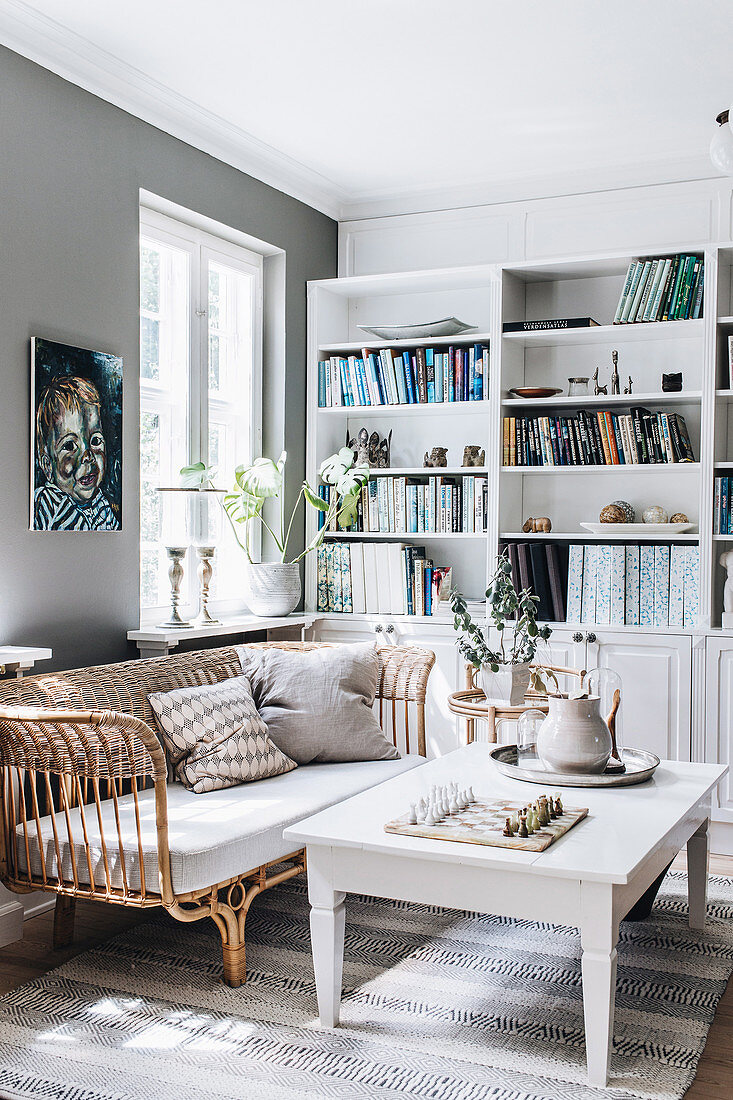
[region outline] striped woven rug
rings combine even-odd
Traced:
[[[648,922],[622,924],[619,954],[615,1043],[611,1087],[601,1091],[585,1084],[579,937],[577,929],[358,897],[348,898],[342,1028],[322,1031],[317,1024],[305,888],[300,881],[275,889],[256,902],[249,920],[249,977],[246,986],[234,991],[221,985],[219,938],[207,922],[183,926],[163,916],[128,932],[0,999],[0,1096],[38,1100],[308,1100],[315,1097],[442,1100],[671,1100],[682,1097],[693,1076],[718,1002],[733,967],[733,881],[712,877],[708,927],[703,934],[689,932],[685,875],[670,873]],[[538,890],[537,915],[542,916],[542,894]]]

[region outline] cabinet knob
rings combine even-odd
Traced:
[[[577,631],[572,635],[573,642],[578,643],[583,642],[583,636],[581,632]]]
[[[388,634],[392,634],[395,632],[395,628],[394,624],[389,624],[386,628],[386,633]]]
[[[586,641],[591,644],[596,642],[597,638],[596,634],[591,631],[586,634]]]
[[[379,633],[383,631],[383,627],[382,624],[376,624],[374,627],[375,632]]]

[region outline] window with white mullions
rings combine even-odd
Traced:
[[[141,470],[141,615],[152,621],[167,608],[169,592],[163,507],[157,485],[178,485],[180,467],[200,460],[216,468],[215,484],[225,489],[232,482],[235,466],[252,460],[259,426],[262,312],[262,258],[253,252],[163,216],[145,210],[141,212]],[[242,555],[225,519],[217,552],[212,596],[220,613],[242,607],[243,581]],[[194,612],[198,594],[195,554],[188,554],[182,597]]]

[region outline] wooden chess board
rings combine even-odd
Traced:
[[[588,815],[588,810],[565,807],[562,815],[524,839],[515,834],[511,838],[503,835],[507,817],[520,812],[524,804],[499,800],[487,801],[478,796],[475,802],[466,809],[451,815],[437,825],[413,824],[408,823],[409,813],[385,824],[384,829],[389,832],[432,839],[454,841],[539,852],[543,851]]]

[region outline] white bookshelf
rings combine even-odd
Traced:
[[[392,430],[392,469],[373,471],[373,476],[487,475],[489,491],[488,531],[484,535],[436,533],[340,533],[332,538],[429,543],[436,563],[453,565],[455,584],[471,600],[481,599],[501,541],[603,542],[608,541],[681,543],[700,546],[700,625],[709,625],[719,585],[713,569],[712,504],[713,469],[733,468],[733,391],[720,363],[720,341],[733,329],[732,250],[678,248],[665,251],[706,253],[705,315],[697,320],[621,325],[611,324],[629,262],[650,250],[534,263],[513,263],[324,280],[309,284],[308,407],[308,475],[315,480],[319,463],[362,425],[386,435]],[[601,409],[627,410],[639,404],[656,411],[675,410],[685,416],[696,460],[690,463],[606,466],[503,467],[503,417]],[[362,349],[467,346],[477,342],[490,344],[490,377],[481,402],[318,408],[318,360],[332,354],[359,354]],[[639,514],[652,503],[687,515],[696,531],[679,536],[595,536],[580,528],[581,521],[596,521],[602,506],[618,498],[629,500]],[[404,324],[453,315],[476,327],[464,336],[429,340],[379,341],[359,331],[357,324]],[[612,350],[618,350],[621,390],[633,379],[632,394],[567,397],[569,377],[591,377],[598,365],[601,384],[610,384]],[[503,333],[505,322],[581,316],[595,317],[598,327]],[[555,528],[550,535],[526,535],[521,529],[526,517],[549,515]],[[531,386],[558,387],[560,394],[540,401],[515,397],[510,389]],[[463,469],[460,464],[465,443],[486,448],[486,466]],[[422,455],[436,445],[448,447],[448,468],[423,469]],[[309,559],[306,577],[306,610],[316,608],[315,560]],[[662,391],[662,373],[683,372],[683,391]],[[639,632],[640,627],[613,627],[620,633]],[[450,622],[450,617],[433,616],[431,623]],[[725,275],[715,283],[718,260]],[[338,622],[356,619],[342,614]],[[308,537],[315,532],[313,515]]]

